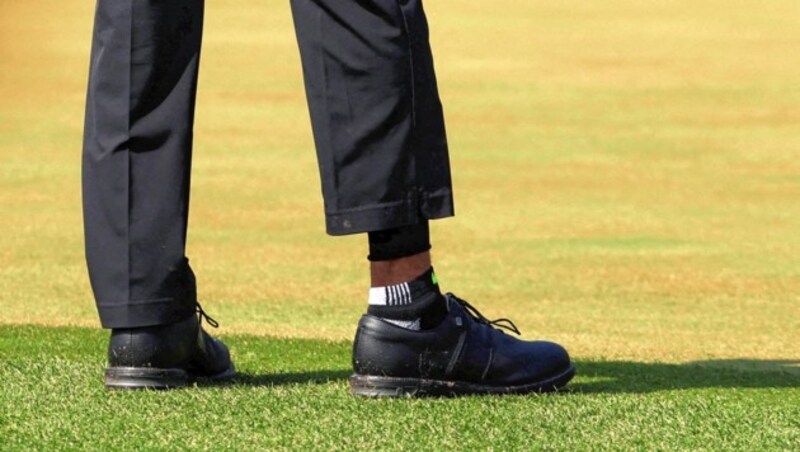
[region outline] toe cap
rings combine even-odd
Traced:
[[[524,385],[549,379],[568,371],[572,366],[569,355],[565,348],[556,343],[547,341],[520,341],[516,340],[507,342],[504,347],[496,349],[491,373],[491,380],[496,384]]]
[[[559,344],[547,341],[535,341],[530,343],[532,349],[531,353],[537,363],[537,369],[539,374],[546,377],[562,373],[571,367],[571,360],[569,354],[565,348]]]

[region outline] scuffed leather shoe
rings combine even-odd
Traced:
[[[108,389],[164,389],[184,387],[195,381],[220,381],[233,377],[236,373],[227,347],[220,341],[206,333],[201,326],[201,319],[205,318],[214,328],[219,325],[205,314],[198,306],[198,315],[173,324],[143,328],[112,330],[108,352],[108,366],[105,372],[105,384]]]
[[[574,376],[575,370],[565,349],[558,344],[541,341],[523,341],[504,333],[497,327],[520,333],[508,319],[489,321],[468,303],[448,293],[445,298],[449,315],[434,329],[417,331],[401,328],[371,315],[364,315],[359,324],[353,348],[353,363],[355,374],[350,378],[351,392],[356,395],[375,397],[428,396],[452,396],[472,394],[517,394],[554,391],[566,385]]]

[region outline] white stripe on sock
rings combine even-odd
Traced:
[[[413,301],[409,283],[402,283],[396,285],[381,287],[374,287],[369,289],[369,293],[368,304],[375,306],[397,306],[410,305]],[[407,320],[396,320],[384,318],[384,320],[397,326],[411,330],[421,330],[421,319]]]
[[[402,283],[396,285],[381,287],[373,287],[369,289],[368,305],[396,306],[410,305],[413,301],[409,283]]]
[[[370,288],[369,290],[368,305],[387,305],[387,293],[386,288],[382,287],[376,287],[374,288]]]

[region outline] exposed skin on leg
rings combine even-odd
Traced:
[[[379,287],[393,285],[413,280],[429,269],[432,265],[430,251],[425,252],[410,256],[387,261],[376,261],[370,262],[371,287]]]

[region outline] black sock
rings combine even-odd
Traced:
[[[368,257],[369,261],[383,261],[392,260],[415,255],[430,250],[431,247],[430,242],[429,225],[427,220],[422,220],[419,224],[378,231],[369,232],[368,235],[370,253]]]
[[[447,311],[444,298],[440,291],[434,269],[430,269],[412,281],[394,285],[370,288],[368,314],[381,318],[402,327],[414,330],[420,330],[429,329],[439,325],[446,315]]]

